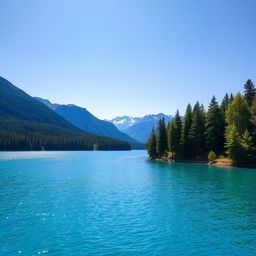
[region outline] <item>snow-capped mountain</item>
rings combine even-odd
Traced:
[[[111,120],[107,120],[109,121],[113,124],[121,131],[127,130],[130,127],[134,125],[139,121],[140,121],[141,118],[137,117],[123,116],[119,116]]]
[[[61,116],[77,127],[84,131],[89,133],[98,135],[126,141],[131,144],[133,148],[139,149],[144,148],[142,144],[137,141],[126,134],[117,129],[114,125],[106,121],[99,119],[92,114],[84,108],[71,104],[66,105],[56,104],[51,103],[49,100],[40,98],[35,96],[35,99],[43,103],[54,111]]]
[[[145,143],[148,139],[150,135],[152,128],[157,126],[157,122],[162,118],[164,117],[166,122],[166,125],[173,117],[170,115],[166,115],[162,113],[157,114],[147,115],[143,117],[133,117],[127,116],[117,117],[109,121],[112,123],[121,131],[125,133],[139,141]]]

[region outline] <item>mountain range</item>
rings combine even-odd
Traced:
[[[40,98],[35,96],[35,99],[41,102],[74,125],[84,131],[89,133],[121,140],[126,141],[130,143],[134,149],[137,148],[145,148],[142,144],[135,139],[117,129],[112,123],[99,119],[92,114],[86,109],[73,104],[64,105],[55,103],[51,103],[49,100]]]
[[[82,136],[83,143],[86,143],[88,149],[100,142],[102,147],[107,148],[108,143],[115,145],[119,143],[123,145],[128,142],[134,149],[142,149],[147,141],[153,127],[156,127],[160,118],[165,118],[166,124],[174,117],[161,113],[154,115],[147,115],[143,117],[119,116],[109,121],[99,119],[92,114],[85,108],[71,104],[66,105],[53,103],[48,100],[37,97],[32,97],[12,84],[4,78],[0,77],[0,136],[2,132],[9,133],[9,139],[15,137],[18,141],[27,140],[27,146],[35,143],[33,139],[35,135],[43,140],[43,136],[51,136],[47,140],[52,142],[52,136],[59,136],[58,139],[63,136],[75,137]],[[30,137],[22,138],[18,136],[28,136]],[[78,138],[75,144],[79,145]],[[81,145],[76,147],[82,147]]]
[[[126,142],[107,137],[100,136],[84,131],[70,122],[54,111],[15,86],[7,80],[0,76],[0,150],[39,150],[43,149],[50,150],[90,150],[94,149],[111,150],[115,150],[130,149],[130,145]]]
[[[138,141],[143,142],[141,143],[146,143],[149,137],[153,127],[157,128],[157,124],[160,118],[165,118],[165,120],[166,124],[174,118],[170,115],[166,115],[162,113],[158,113],[160,114],[156,114],[146,115],[142,117],[120,116],[108,121],[110,122],[116,126],[119,130],[127,134]]]

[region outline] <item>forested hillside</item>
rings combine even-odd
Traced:
[[[206,111],[203,105],[198,102],[192,107],[189,103],[183,121],[178,110],[172,121],[166,126],[163,118],[160,120],[156,129],[152,130],[151,136],[148,142],[148,151],[150,159],[160,158],[169,156],[173,159],[180,160],[202,160],[207,159],[208,153],[210,159],[214,160],[217,157],[223,158],[227,157],[237,164],[244,163],[256,163],[256,90],[254,84],[251,80],[247,80],[244,86],[244,94],[239,93],[234,96],[231,94],[226,94],[219,105],[214,95]]]
[[[109,122],[101,120],[96,117],[90,113],[87,109],[77,106],[73,104],[64,105],[58,104],[53,104],[48,100],[37,97],[35,99],[43,103],[54,111],[61,116],[77,127],[86,132],[89,133],[121,140],[129,142],[133,148],[145,149],[145,146],[141,143],[132,138],[128,135],[118,130],[114,125]]]
[[[84,132],[47,107],[42,103],[37,101],[2,77],[0,77],[0,150],[91,150],[95,149],[104,150],[125,150],[130,149],[130,145],[126,142],[109,138],[94,135]]]

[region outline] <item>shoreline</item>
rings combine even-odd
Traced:
[[[201,165],[205,165],[217,167],[224,168],[231,168],[235,167],[240,168],[245,168],[256,169],[256,163],[250,164],[236,164],[219,161],[212,162],[212,163],[206,160],[175,160],[165,157],[167,158],[159,159],[161,158],[154,159],[155,161],[171,163],[174,162],[187,163]]]

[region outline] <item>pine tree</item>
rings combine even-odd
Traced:
[[[189,158],[191,155],[191,143],[189,135],[189,132],[191,128],[192,122],[192,109],[190,104],[188,104],[185,114],[183,124],[182,123],[181,136],[180,144],[181,150],[181,156],[185,159]]]
[[[191,128],[189,134],[193,151],[193,156],[198,158],[199,157],[203,154],[205,146],[205,125],[204,114],[202,108],[199,104],[198,102],[197,102],[194,107],[193,111],[192,122]]]
[[[208,111],[206,117],[206,125],[205,123],[206,129],[206,146],[208,150],[212,150],[216,152],[220,152],[223,150],[224,146],[224,126],[225,126],[222,114],[215,97],[214,95],[209,106]]]
[[[226,93],[221,103],[221,107],[220,105],[221,110],[224,114],[225,116],[225,113],[228,107],[229,102],[230,104],[230,99],[228,93]]]
[[[168,130],[168,147],[169,151],[175,154],[175,155],[179,155],[180,153],[180,146],[181,134],[182,122],[179,113],[178,109],[173,120],[171,121],[170,126]]]
[[[176,134],[177,128],[175,120],[173,119],[170,123],[168,130],[168,151],[170,151],[173,155],[176,149],[175,140],[176,142]]]
[[[148,141],[147,146],[149,157],[152,160],[157,158],[157,140],[155,130],[153,127],[151,134],[151,135]]]
[[[159,157],[163,157],[167,150],[167,134],[165,125],[165,121],[164,118],[163,118],[158,121],[157,134],[157,153]]]
[[[182,124],[181,118],[178,110],[177,110],[174,118],[175,120],[175,121],[179,135],[178,133],[178,137],[179,136],[178,140],[180,141],[181,132]]]
[[[249,107],[251,107],[253,100],[256,94],[256,90],[254,85],[252,81],[250,80],[252,79],[248,79],[245,84],[244,87],[244,97]]]

